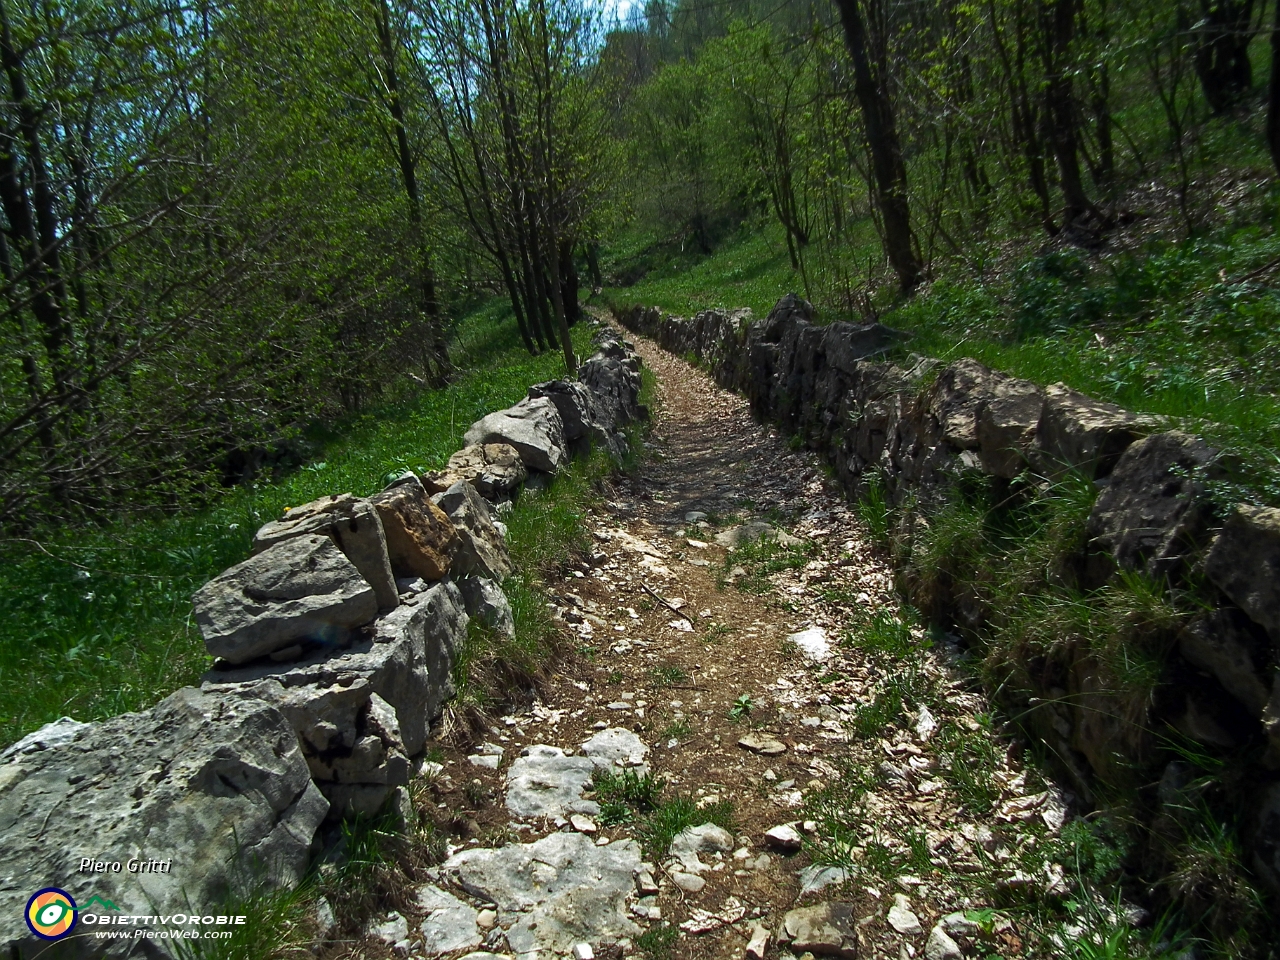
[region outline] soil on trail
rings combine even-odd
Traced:
[[[958,944],[969,956],[1028,954],[1031,950],[1007,920],[977,928],[948,914],[983,906],[951,879],[992,869],[1016,875],[1014,826],[1034,820],[1056,831],[1066,811],[1056,790],[1033,793],[1012,756],[978,720],[986,704],[956,663],[959,651],[945,642],[927,652],[922,630],[898,622],[891,572],[853,510],[809,452],[793,450],[775,431],[752,420],[745,400],[718,388],[704,373],[636,337],[637,350],[659,381],[652,430],[639,472],[619,479],[587,523],[595,542],[592,556],[549,590],[579,649],[531,707],[497,719],[484,739],[446,749],[444,770],[433,789],[441,814],[467,825],[450,849],[498,846],[585,826],[599,843],[638,835],[637,824],[569,823],[564,819],[516,823],[503,804],[506,771],[527,747],[545,743],[575,754],[600,729],[624,727],[648,744],[647,765],[665,784],[664,797],[685,796],[706,810],[727,801],[733,809],[733,850],[703,855],[706,885],[694,892],[676,884],[666,857],[646,852],[661,891],[628,907],[642,931],[672,925],[660,957],[742,959],[755,926],[771,931],[766,957],[793,956],[776,938],[788,910],[825,900],[851,903],[854,932],[843,947],[863,957],[904,958],[937,954]],[[930,704],[908,700],[872,735],[852,729],[887,680],[884,659],[851,639],[880,613],[904,633]],[[956,756],[940,747],[948,730],[978,737],[989,745],[992,796],[984,816],[974,814],[948,773]],[[847,864],[876,852],[882,863],[852,869],[821,890],[802,892],[801,872],[816,849],[832,850],[831,823],[813,823],[824,802],[844,822]],[[766,521],[801,543],[771,557],[726,561],[729,550],[715,538],[749,521]],[[803,851],[782,852],[764,834],[783,823],[810,835]],[[621,956],[638,948],[625,943],[596,948],[596,957]],[[1025,880],[1031,886],[1054,883],[1053,869]],[[865,788],[841,797],[851,776]],[[508,952],[500,940],[484,949]]]

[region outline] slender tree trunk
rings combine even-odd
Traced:
[[[1280,173],[1280,0],[1274,3],[1273,22],[1270,37],[1271,56],[1268,89],[1268,107],[1266,129],[1267,141],[1274,164]]]
[[[1252,88],[1252,65],[1247,51],[1253,37],[1253,0],[1200,0],[1201,18],[1196,30],[1195,66],[1207,102],[1215,115],[1229,113]]]
[[[1046,110],[1050,135],[1058,168],[1064,203],[1064,219],[1068,226],[1095,209],[1085,191],[1080,168],[1076,105],[1070,67],[1071,49],[1075,34],[1076,0],[1054,0],[1047,9],[1042,10],[1047,81],[1045,91]]]
[[[387,105],[395,129],[398,163],[409,208],[410,228],[419,261],[419,298],[420,308],[427,323],[428,347],[432,362],[429,374],[433,383],[440,385],[446,381],[450,367],[429,247],[422,222],[421,203],[416,173],[416,164],[409,141],[396,65],[397,47],[391,28],[391,12],[387,0],[378,0],[375,10],[382,64],[382,78],[386,89]]]
[[[912,242],[906,170],[887,84],[887,66],[882,50],[874,67],[870,56],[867,32],[858,0],[834,0],[840,14],[855,73],[855,92],[861,105],[872,162],[876,202],[883,222],[885,252],[898,277],[902,291],[909,294],[923,279],[921,266]]]

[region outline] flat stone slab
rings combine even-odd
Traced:
[[[804,541],[763,521],[752,521],[725,530],[715,536],[716,543],[729,549],[734,549],[744,545],[754,543],[762,539],[773,540],[783,547],[800,546]]]
[[[556,956],[571,952],[579,942],[600,944],[638,935],[641,929],[627,917],[627,900],[635,894],[635,873],[641,868],[640,846],[630,839],[599,846],[581,833],[555,833],[530,844],[514,844],[496,849],[472,849],[454,855],[440,868],[469,893],[497,904],[499,926],[505,931],[510,948],[518,955],[537,950]]]
[[[783,924],[783,932],[793,951],[797,953],[811,952],[816,955],[854,959],[858,956],[856,930],[851,904],[840,902],[825,902],[792,910],[786,914]]]
[[[772,738],[753,735],[748,735],[738,740],[738,746],[755,753],[767,756],[776,756],[786,752],[786,746],[782,742]]]
[[[597,802],[582,799],[582,794],[591,781],[596,764],[590,757],[570,757],[557,747],[541,744],[530,747],[508,770],[506,805],[509,811],[519,818],[554,817],[575,813],[597,815],[601,811]]]
[[[685,873],[700,874],[711,868],[700,860],[698,853],[727,853],[733,849],[733,836],[727,830],[714,824],[708,823],[698,826],[685,828],[673,840],[669,848],[670,856],[679,861]]]
[[[478,911],[463,901],[432,885],[426,885],[418,889],[416,899],[425,916],[421,929],[423,940],[423,952],[428,956],[437,956],[475,948],[481,944],[481,938],[477,923]]]
[[[606,767],[617,765],[634,767],[642,764],[649,750],[648,746],[633,732],[622,728],[613,727],[599,731],[582,745],[582,753],[599,766]]]

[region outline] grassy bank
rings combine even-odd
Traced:
[[[1089,395],[1156,416],[1200,434],[1239,455],[1242,466],[1236,483],[1220,490],[1223,498],[1280,504],[1280,341],[1275,336],[1280,320],[1280,238],[1276,236],[1277,199],[1259,188],[1245,216],[1187,239],[1162,233],[1118,230],[1099,252],[1070,246],[1006,246],[933,264],[933,281],[904,303],[883,289],[858,317],[815,294],[820,321],[877,319],[915,334],[908,349],[947,361],[969,356],[1000,370],[1044,384],[1062,381]],[[762,317],[782,294],[805,291],[802,274],[791,270],[781,240],[768,228],[742,233],[696,263],[679,258],[648,264],[644,277],[631,286],[605,288],[604,299],[613,304],[653,304],[685,317],[711,307],[749,307]],[[617,272],[648,249],[633,238],[613,252]]]
[[[247,556],[254,530],[287,507],[344,490],[367,496],[381,487],[387,474],[440,467],[462,443],[462,435],[474,420],[521,398],[529,384],[562,375],[564,364],[558,351],[531,358],[524,350],[504,306],[494,303],[461,319],[451,350],[461,374],[447,389],[417,392],[406,399],[329,426],[322,456],[284,479],[229,491],[216,505],[198,514],[170,517],[122,517],[109,526],[52,529],[0,542],[0,743],[6,744],[62,714],[89,720],[147,707],[178,687],[195,681],[210,662],[190,615],[190,594],[215,574]],[[590,331],[584,324],[573,331],[579,354],[588,352]]]

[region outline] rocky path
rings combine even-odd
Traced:
[[[448,748],[426,796],[460,833],[409,909],[385,919],[357,949],[361,955],[447,956],[743,958],[825,956],[879,958],[1037,955],[1038,948],[1014,914],[988,910],[998,891],[1061,892],[1061,871],[1049,855],[1066,813],[1063,794],[1022,771],[984,717],[985,705],[946,639],[927,651],[923,631],[900,618],[887,564],[815,459],[751,419],[745,401],[716,387],[704,373],[642,341],[636,347],[660,383],[653,430],[639,474],[621,481],[588,522],[595,552],[550,591],[581,652],[531,708],[497,719],[486,738]],[[762,531],[781,544],[742,548]]]

